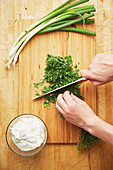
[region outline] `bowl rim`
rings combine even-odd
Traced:
[[[36,155],[41,152],[47,143],[48,135],[48,130],[46,125],[44,121],[38,116],[34,114],[27,113],[21,114],[13,118],[8,124],[6,129],[5,136],[6,142],[11,151],[14,151],[12,152],[20,156],[25,157],[31,157]],[[46,133],[47,135],[46,140],[44,146],[40,149],[41,150],[36,153],[32,155],[23,155],[19,154],[13,150],[10,146],[8,142],[7,134],[10,124],[16,119],[22,116],[24,116],[25,115],[33,116],[41,120],[44,124],[46,129]]]

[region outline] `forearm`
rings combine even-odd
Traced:
[[[100,119],[100,118],[96,116],[94,119],[95,119],[92,125],[90,125],[87,127],[87,131],[93,135],[101,139],[107,143],[108,143],[113,146],[113,126]]]
[[[60,94],[57,99],[56,106],[56,107],[60,113],[62,113],[66,120],[71,123],[84,129],[90,133],[91,134],[99,138],[113,146],[113,126],[100,119],[86,103],[71,93],[71,95],[67,90],[64,94]]]

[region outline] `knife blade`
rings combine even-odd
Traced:
[[[53,93],[66,87],[70,86],[74,84],[84,82],[82,81],[87,81],[87,79],[85,78],[81,78],[77,80],[67,84],[58,88],[51,91],[40,96],[35,97],[33,100],[35,100],[45,96]]]

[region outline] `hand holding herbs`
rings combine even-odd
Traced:
[[[89,5],[81,7],[75,7],[86,2],[90,0],[79,0],[70,4],[68,4],[74,0],[67,0],[67,1],[48,14],[35,23],[33,24],[20,34],[14,43],[9,53],[8,61],[6,65],[5,66],[9,69],[11,65],[11,63],[14,67],[18,59],[18,57],[20,53],[29,40],[35,35],[37,34],[49,32],[58,30],[61,31],[65,31],[69,32],[70,31],[74,32],[78,32],[95,36],[96,34],[95,32],[91,31],[81,28],[76,28],[78,27],[74,24],[81,23],[83,23],[83,27],[85,23],[94,23],[94,19],[88,19],[93,16],[95,11],[94,5]]]
[[[67,121],[73,124],[86,130],[87,130],[92,123],[96,116],[92,110],[83,100],[79,99],[79,98],[68,91],[67,91],[62,94],[60,94],[57,98],[56,107],[60,113],[64,116]]]
[[[34,83],[35,87],[38,88],[40,87],[38,86],[42,86],[42,94],[38,94],[40,93],[36,92],[37,97],[38,96],[44,94],[57,88],[67,84],[81,78],[81,75],[78,74],[79,70],[78,68],[77,70],[77,65],[73,66],[71,56],[65,56],[64,58],[60,56],[56,56],[48,55],[46,62],[46,65],[44,77],[39,83]],[[65,92],[65,91],[69,91],[79,98],[81,97],[80,92],[80,84],[74,84],[74,85],[67,87],[66,88],[47,96],[45,96],[44,106],[48,108],[50,108],[50,102],[56,103],[58,95]],[[78,143],[78,150],[83,151],[88,147],[96,142],[98,142],[98,138],[97,138],[89,133],[81,129],[80,136]],[[73,116],[74,114],[71,113],[70,119],[70,123],[76,124],[78,126],[83,127],[83,125],[78,123],[80,123],[79,119],[78,118],[77,124],[72,122]],[[61,114],[61,116],[64,120],[65,114],[65,113],[61,107],[59,110],[58,103],[57,104],[57,108]],[[82,108],[79,103],[78,105],[79,107],[77,108]],[[76,104],[75,107],[69,109],[75,109],[76,111]],[[79,100],[85,105],[85,103],[79,99],[77,98]],[[81,134],[84,134],[85,135],[84,136],[81,136]],[[48,83],[49,85],[47,86],[46,84]],[[88,114],[87,110],[86,112],[86,114]],[[82,113],[80,116],[82,117]],[[91,111],[90,107],[89,110]],[[68,111],[66,110],[65,110],[66,112]],[[85,123],[85,121],[84,119],[84,123]],[[87,134],[86,137],[85,134],[86,134]],[[44,84],[45,82],[45,86]],[[62,96],[61,94],[60,96]],[[86,108],[87,109],[87,105]],[[83,131],[84,133],[82,133]],[[65,106],[64,107],[65,109]]]
[[[57,99],[56,106],[57,110],[64,116],[67,121],[83,129],[80,130],[80,135],[78,143],[78,150],[83,151],[88,147],[89,147],[95,143],[98,143],[99,139],[96,137],[90,134],[94,130],[92,130],[95,125],[98,118],[94,113],[90,107],[83,101],[71,93],[70,95],[69,91],[67,91],[64,93],[59,95]]]

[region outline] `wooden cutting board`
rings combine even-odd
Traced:
[[[58,31],[55,32],[39,35],[34,36],[27,44],[21,53],[19,57],[19,114],[27,113],[31,113],[36,115],[43,119],[47,126],[48,130],[48,143],[74,143],[78,142],[79,134],[79,128],[67,122],[61,118],[58,112],[55,107],[55,104],[51,104],[50,109],[44,108],[43,104],[44,98],[39,99],[35,101],[31,101],[35,95],[34,83],[39,82],[42,77],[43,79],[46,57],[47,59],[47,54],[51,54],[56,56],[58,55],[62,56],[71,55],[73,60],[74,65],[80,62],[79,66],[80,70],[87,68],[95,54],[95,37],[81,34],[77,33],[69,33],[69,39],[67,32],[62,32]],[[81,93],[84,97],[84,99],[91,107],[96,112],[96,89],[91,83],[87,81],[81,85]],[[29,26],[37,20],[20,20],[18,23],[18,32],[19,34],[23,31]],[[92,30],[96,29],[95,28],[94,24],[90,24],[86,26],[86,29]],[[39,68],[40,65],[40,70]]]

